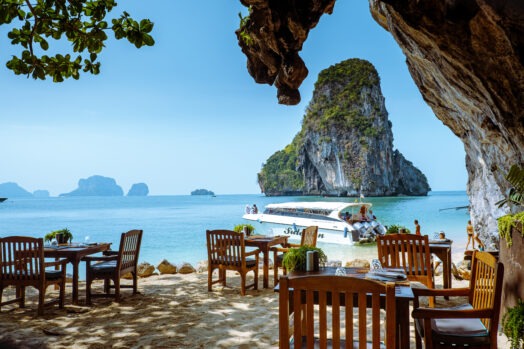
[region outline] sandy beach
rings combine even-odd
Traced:
[[[240,276],[228,271],[228,287],[214,285],[213,292],[207,292],[207,272],[188,274],[158,275],[139,279],[139,294],[131,296],[130,290],[124,289],[122,302],[117,303],[105,298],[95,299],[92,307],[70,305],[71,299],[71,284],[67,285],[66,305],[64,309],[50,308],[40,318],[36,313],[36,291],[30,287],[27,291],[28,297],[27,308],[21,309],[12,305],[3,307],[0,316],[0,348],[191,348],[278,348],[278,296],[272,289],[248,290],[245,297],[240,296]],[[499,335],[499,348],[510,348],[504,336]],[[453,287],[466,287],[468,282],[453,280]],[[415,348],[413,327],[411,333],[411,348]],[[442,286],[442,277],[436,277],[437,288]],[[7,289],[3,296],[12,296],[13,290]],[[56,291],[48,288],[49,295],[56,295]],[[84,285],[80,284],[82,302]],[[101,290],[101,283],[97,283],[95,288]],[[444,304],[444,300],[438,300],[436,304]],[[258,285],[262,286],[262,275]]]

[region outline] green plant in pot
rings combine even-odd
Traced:
[[[307,251],[317,251],[319,255],[319,264],[324,265],[327,261],[327,257],[324,252],[320,248],[309,246],[302,246],[298,248],[293,248],[289,249],[289,251],[285,253],[283,258],[282,265],[289,271],[306,271]]]
[[[44,239],[46,242],[50,242],[51,240],[56,239],[59,245],[60,244],[64,244],[68,242],[72,242],[73,236],[73,235],[68,228],[64,228],[59,230],[53,231],[45,235]]]
[[[237,224],[233,229],[233,231],[238,232],[242,232],[246,231],[246,235],[249,236],[255,231],[255,227],[249,224]]]
[[[388,234],[392,234],[405,233],[409,234],[411,233],[409,229],[403,226],[399,225],[391,225],[387,227],[386,235]]]
[[[519,299],[517,305],[511,308],[508,308],[502,319],[502,328],[504,333],[508,338],[510,342],[511,348],[516,349],[520,349],[524,348],[524,302]]]
[[[521,233],[524,234],[524,229],[522,229],[524,222],[524,166],[522,169],[517,165],[513,165],[506,176],[506,178],[512,186],[507,192],[505,198],[496,203],[500,209],[503,205],[508,205],[512,213],[498,218],[498,228],[500,237],[505,239],[508,245],[511,246],[512,242],[511,234],[512,228],[516,228],[520,224]]]

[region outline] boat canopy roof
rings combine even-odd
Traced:
[[[266,205],[265,209],[305,209],[312,210],[316,209],[321,210],[338,211],[342,211],[348,208],[359,208],[365,205],[368,210],[372,205],[371,203],[357,202],[352,203],[348,202],[288,202],[286,203],[270,204]]]

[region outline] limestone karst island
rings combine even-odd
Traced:
[[[313,94],[302,123],[302,128],[289,145],[274,154],[267,160],[258,176],[258,182],[262,192],[269,196],[292,195],[359,196],[360,194],[368,196],[425,195],[431,190],[425,175],[419,170],[398,151],[393,149],[392,125],[388,118],[380,86],[379,75],[371,63],[360,59],[349,59],[321,71],[318,77]]]

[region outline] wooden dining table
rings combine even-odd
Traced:
[[[288,236],[271,236],[253,235],[245,238],[245,246],[258,247],[263,254],[263,288],[269,288],[269,254],[271,246],[282,245],[287,245]]]
[[[56,246],[45,246],[44,251],[44,258],[54,258],[56,259],[65,258],[73,265],[72,286],[72,303],[77,306],[78,302],[78,293],[79,271],[79,264],[83,257],[93,254],[109,250],[112,243],[97,243],[88,245],[76,244],[68,244]]]
[[[405,349],[410,347],[410,321],[409,304],[415,298],[409,282],[400,282],[395,285],[396,310],[397,326],[396,330],[397,334],[397,341],[396,349]],[[336,275],[336,267],[322,267],[317,271],[310,272],[300,271],[296,271],[288,272],[288,278],[292,279],[298,277],[318,275]],[[368,270],[361,268],[345,267],[346,276],[349,276],[359,278],[365,278]],[[273,290],[276,292],[280,292],[279,285],[278,283]],[[290,312],[293,311],[291,303],[290,305]],[[341,305],[343,305],[343,301],[341,299]],[[385,307],[382,303],[380,307]]]

